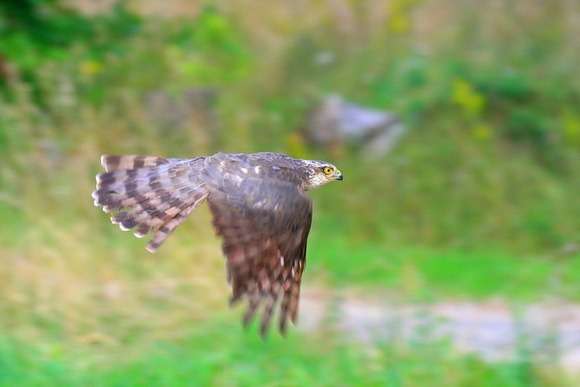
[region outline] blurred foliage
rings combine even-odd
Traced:
[[[123,2],[104,13],[89,16],[57,0],[0,1],[0,218],[7,226],[0,231],[2,266],[0,270],[0,325],[17,338],[51,337],[86,348],[83,338],[95,335],[131,346],[156,332],[170,332],[174,340],[192,320],[206,320],[209,307],[225,307],[226,292],[218,240],[211,237],[208,212],[199,212],[166,243],[159,259],[145,258],[143,243],[117,231],[92,205],[90,197],[100,153],[154,154],[180,156],[225,151],[285,151],[299,157],[334,160],[346,176],[345,182],[312,192],[316,205],[309,255],[308,283],[393,289],[410,300],[450,297],[500,297],[522,300],[555,297],[579,299],[580,166],[580,83],[576,75],[580,58],[576,43],[579,27],[569,19],[580,11],[565,0],[539,4],[522,0],[489,4],[473,1],[451,2],[395,0],[316,2],[275,2],[257,5],[245,1],[196,3],[196,19],[143,16]],[[335,351],[334,356],[312,355],[296,343],[292,357],[261,376],[266,384],[281,370],[306,383],[339,368],[335,381],[376,382],[389,377],[393,385],[422,385],[441,380],[440,385],[476,385],[474,378],[496,385],[523,386],[537,376],[528,364],[488,366],[472,358],[447,358],[427,369],[420,351],[401,354],[380,350],[379,359],[403,366],[367,368],[366,354]],[[353,147],[336,154],[311,147],[300,134],[305,115],[322,96],[336,92],[355,102],[398,113],[410,130],[395,151],[378,160],[368,161]],[[207,381],[233,359],[243,359],[232,375],[250,380],[257,377],[247,357],[261,351],[244,352],[247,343],[212,331],[205,358],[193,343],[161,354],[153,351],[107,370],[92,370],[107,384],[123,385],[125,375],[150,370],[154,379],[174,381],[186,372],[175,359],[198,358],[210,365],[199,381]],[[7,384],[23,376],[30,363],[64,383],[81,384],[88,376],[69,371],[70,358],[60,358],[61,350],[37,358],[9,340],[0,346],[0,371],[8,370]],[[179,112],[174,106],[190,91],[215,95],[209,126],[195,109]],[[219,340],[232,344],[231,352],[211,352]],[[284,347],[273,343],[272,358],[285,359]],[[38,383],[30,372],[27,384]],[[171,103],[157,104],[159,95]],[[159,360],[168,367],[153,367]]]
[[[246,44],[240,34],[231,21],[226,18],[214,7],[206,7],[199,14],[195,23],[185,24],[170,38],[175,46],[169,49],[170,60],[176,63],[176,71],[185,84],[206,84],[217,85],[238,80],[248,74],[251,58]]]
[[[66,61],[71,51],[80,46],[88,46],[88,53],[92,60],[98,60],[112,53],[124,51],[127,47],[123,43],[131,36],[139,31],[141,23],[138,17],[125,9],[122,5],[116,6],[112,12],[99,17],[88,18],[69,8],[64,7],[57,0],[24,0],[16,2],[7,0],[0,2],[0,54],[5,61],[14,67],[22,78],[34,86],[39,80],[39,69],[49,63]]]

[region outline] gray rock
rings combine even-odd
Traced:
[[[306,137],[310,143],[316,146],[329,147],[351,144],[360,146],[363,153],[371,157],[382,157],[394,148],[402,134],[406,133],[406,128],[395,114],[388,112],[369,108],[345,101],[339,95],[330,95],[323,100],[321,104],[314,109],[310,115],[306,131]]]

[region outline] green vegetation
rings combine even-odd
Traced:
[[[580,257],[552,260],[541,257],[523,257],[506,254],[500,251],[491,249],[469,250],[465,249],[401,248],[395,249],[373,245],[369,246],[361,243],[350,243],[337,239],[331,239],[323,242],[315,241],[311,244],[310,255],[318,258],[308,266],[311,271],[305,275],[308,280],[323,279],[333,286],[340,287],[350,287],[358,285],[391,290],[393,294],[403,299],[411,299],[429,301],[448,298],[459,298],[481,299],[498,297],[518,301],[532,301],[544,298],[548,295],[577,301],[580,295]]]
[[[188,338],[172,342],[161,342],[119,359],[120,347],[101,348],[99,355],[107,358],[106,365],[98,365],[104,360],[91,358],[90,352],[72,353],[56,345],[40,350],[34,348],[24,351],[20,344],[10,341],[0,341],[0,386],[31,386],[44,385],[48,379],[54,385],[131,386],[196,386],[201,385],[224,386],[295,386],[299,385],[334,386],[504,386],[509,387],[537,385],[548,386],[573,386],[572,381],[557,376],[556,369],[549,371],[536,369],[528,360],[488,365],[474,357],[453,355],[444,343],[424,344],[398,348],[384,348],[380,346],[371,350],[334,341],[321,337],[305,341],[303,336],[293,335],[285,339],[277,337],[263,342],[252,332],[242,332],[240,326],[216,322],[214,326],[203,326]]]
[[[286,3],[263,5],[248,13],[244,2],[198,4],[195,19],[147,16],[120,5],[103,14],[88,16],[55,1],[30,1],[23,8],[0,2],[0,221],[4,225],[0,232],[0,326],[5,337],[0,343],[0,384],[43,385],[133,385],[153,380],[162,385],[228,384],[230,377],[242,385],[294,385],[328,381],[327,385],[426,385],[560,385],[560,381],[526,363],[489,365],[468,357],[454,356],[444,345],[431,348],[383,348],[374,353],[319,337],[321,346],[306,345],[298,334],[285,341],[275,338],[265,344],[229,325],[208,329],[209,310],[225,310],[227,295],[218,240],[212,236],[207,209],[195,213],[153,258],[144,251],[144,243],[118,231],[92,206],[91,194],[100,153],[188,155],[225,151],[284,151],[300,157],[334,160],[346,176],[345,181],[313,192],[316,210],[310,242],[307,285],[388,290],[406,300],[495,297],[528,301],[544,298],[580,299],[580,199],[580,80],[577,76],[580,54],[573,44],[580,30],[570,19],[580,11],[562,0],[543,5],[514,0],[494,8],[473,2],[437,4],[447,12],[436,14],[430,1],[344,1],[344,12],[331,12],[321,1],[300,10]],[[321,150],[308,145],[299,130],[313,104],[327,93],[339,93],[353,101],[398,113],[410,130],[393,152],[379,160],[365,160],[355,145]],[[173,104],[193,89],[213,95],[211,120],[192,107],[183,114],[156,102],[161,94]],[[115,362],[83,360],[109,356],[106,348],[92,348],[86,337],[121,343],[136,355],[125,360],[119,345]],[[201,326],[192,336],[190,325]]]

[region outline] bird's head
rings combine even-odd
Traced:
[[[343,180],[343,175],[341,171],[332,164],[324,161],[310,160],[304,160],[306,167],[307,174],[306,189],[314,188],[325,184],[332,181],[339,180]]]

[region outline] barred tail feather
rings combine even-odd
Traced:
[[[148,156],[128,155],[124,156],[112,155],[101,155],[101,164],[107,173],[120,170],[126,170],[137,169],[147,167],[153,167],[170,162],[167,159],[155,156]]]
[[[179,213],[173,218],[164,224],[156,231],[151,240],[148,244],[146,248],[149,252],[154,253],[167,238],[175,229],[178,225],[182,223],[189,214],[207,197],[207,193],[203,192],[198,192],[191,205],[184,210]]]
[[[153,237],[147,247],[150,252],[156,251],[174,229],[208,196],[201,178],[201,169],[203,158],[187,160],[177,159],[168,159],[151,156],[105,156],[101,157],[101,163],[106,172],[97,175],[97,186],[92,195],[96,206],[111,214],[111,221],[123,230],[132,230],[137,237],[142,237],[152,232]]]

